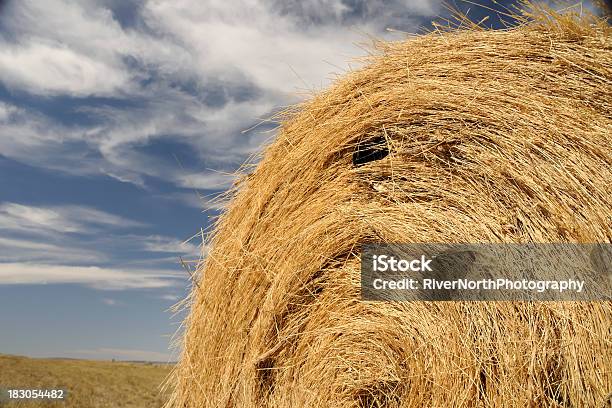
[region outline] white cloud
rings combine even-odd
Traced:
[[[338,69],[332,66],[347,68],[346,59],[362,53],[353,43],[366,41],[365,33],[384,36],[384,29],[395,22],[391,13],[398,13],[406,19],[408,14],[415,16],[433,16],[439,11],[440,1],[431,0],[388,2],[379,1],[357,2],[353,6],[338,0],[325,1],[315,0],[290,2],[258,1],[234,1],[155,0],[145,3],[144,14],[151,26],[180,40],[193,57],[201,74],[219,76],[238,71],[262,88],[288,94],[303,86],[316,87],[327,82],[330,71]],[[359,8],[363,18],[348,19],[344,17],[354,11]]]
[[[255,0],[224,1],[168,0],[146,0],[140,10],[144,25],[124,29],[114,17],[107,1],[25,0],[10,4],[5,11],[5,25],[17,38],[14,45],[22,50],[25,71],[40,72],[41,76],[27,75],[28,81],[37,90],[53,87],[55,91],[86,93],[91,90],[95,94],[109,85],[91,86],[88,81],[81,82],[84,73],[98,72],[97,79],[109,74],[112,84],[114,78],[120,78],[117,83],[139,78],[125,62],[125,57],[130,57],[145,65],[151,65],[164,75],[183,79],[195,74],[204,80],[212,77],[227,83],[251,78],[261,88],[293,92],[296,86],[301,87],[301,81],[289,67],[293,67],[307,84],[316,85],[326,80],[331,67],[326,61],[344,66],[347,55],[354,55],[359,52],[351,42],[365,39],[363,32],[382,36],[385,28],[407,21],[416,26],[411,17],[432,16],[439,12],[441,2],[437,0],[355,2],[351,4],[338,0],[277,1]],[[59,46],[48,61],[43,57],[48,54],[44,45]],[[56,75],[56,84],[45,81],[47,75]],[[15,49],[2,47],[8,59]],[[62,48],[72,53],[70,58],[62,55]],[[45,65],[50,62],[51,73],[45,71]],[[89,62],[91,66],[82,65],[77,59]]]
[[[0,262],[40,262],[72,264],[97,263],[108,261],[109,257],[99,251],[83,248],[70,247],[69,245],[57,245],[30,239],[4,238],[0,237]]]
[[[125,228],[143,227],[145,224],[89,207],[72,205],[43,207],[39,206],[32,206],[9,202],[0,203],[0,229],[27,231],[40,233],[49,232],[69,233],[88,232],[94,227],[104,226],[108,227]]]
[[[16,111],[16,107],[10,105],[2,102],[1,100],[0,103],[0,121],[3,122],[8,120]]]
[[[64,214],[65,217],[73,217],[85,223],[98,225],[102,225],[125,228],[133,228],[146,226],[146,224],[92,208],[83,206],[67,205],[69,206],[63,206],[59,211]]]
[[[160,299],[174,302],[178,300],[179,300],[179,296],[172,294],[165,294],[161,296],[160,295]]]
[[[214,172],[187,174],[182,174],[177,177],[177,181],[180,186],[191,189],[208,189],[225,190],[231,186],[235,179],[235,175],[226,173]]]
[[[36,0],[9,3],[3,10],[3,24],[17,39],[11,43],[5,41],[0,47],[0,66],[6,72],[3,81],[14,87],[24,88],[30,92],[46,94],[99,95],[122,94],[134,90],[134,84],[139,78],[125,63],[125,57],[130,56],[158,66],[173,67],[169,63],[173,57],[179,63],[182,50],[171,43],[134,30],[124,31],[103,2],[86,0],[78,2],[59,0],[36,1]]]
[[[0,43],[0,69],[3,73],[3,80],[15,87],[21,88],[26,87],[29,91],[41,94],[51,94],[66,93],[74,95],[109,95],[125,89],[129,84],[129,78],[126,72],[107,65],[103,62],[78,53],[62,44],[51,44],[37,43],[19,46]]]
[[[56,210],[45,208],[29,206],[13,203],[4,203],[0,205],[0,228],[7,229],[49,230],[61,232],[78,232],[82,227],[78,221],[67,218]]]
[[[229,203],[228,197],[224,193],[204,194],[197,189],[190,189],[191,191],[171,193],[161,195],[153,195],[157,199],[162,199],[174,202],[179,202],[184,205],[204,211],[205,210],[221,211],[226,209]]]
[[[97,289],[107,290],[143,289],[174,287],[186,284],[187,278],[181,270],[136,270],[87,266],[57,265],[25,263],[0,263],[0,284],[56,284],[65,283],[80,284]]]
[[[178,285],[187,278],[179,263],[179,255],[197,259],[202,251],[198,245],[167,236],[125,233],[125,229],[145,227],[142,223],[88,207],[71,205],[42,207],[3,202],[0,206],[0,229],[3,235],[0,239],[0,284],[22,284],[73,283],[101,289],[160,288]],[[123,262],[118,252],[129,259]],[[167,270],[165,265],[172,265]]]
[[[121,303],[116,300],[111,298],[103,298],[102,301],[105,305],[112,306],[116,306],[120,304]]]
[[[187,254],[193,256],[198,256],[201,251],[199,247],[190,242],[181,241],[177,239],[155,235],[146,238],[143,243],[143,247],[146,251],[166,253]]]

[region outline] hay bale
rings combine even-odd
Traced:
[[[612,389],[611,304],[592,302],[363,302],[359,296],[359,249],[366,242],[612,242],[612,188],[612,44],[606,23],[573,16],[538,17],[508,31],[466,29],[423,35],[406,41],[381,43],[365,68],[348,74],[283,120],[276,140],[265,151],[255,171],[239,183],[233,199],[211,238],[212,249],[199,269],[199,284],[194,286],[181,359],[172,380],[176,387],[170,407],[519,407],[536,406],[601,407]]]

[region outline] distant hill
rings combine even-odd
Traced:
[[[66,359],[36,359],[16,356],[0,355],[0,388],[55,389],[67,389],[67,399],[63,402],[30,401],[6,402],[0,399],[0,407],[5,408],[19,407],[24,408],[52,407],[77,408],[160,408],[167,397],[161,393],[160,386],[172,368],[172,364],[148,362],[119,362]]]

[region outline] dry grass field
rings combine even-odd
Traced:
[[[165,398],[160,389],[160,385],[169,373],[171,366],[162,364],[136,363],[82,360],[34,359],[23,357],[0,355],[0,388],[62,388],[68,391],[67,399],[63,402],[0,402],[0,407],[5,408],[21,407],[25,408],[36,407],[92,408],[113,407],[137,408],[142,407],[153,408],[162,406]]]

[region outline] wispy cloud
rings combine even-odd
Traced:
[[[144,240],[143,245],[144,250],[154,252],[167,253],[184,254],[193,256],[197,256],[201,251],[199,247],[191,242],[187,242],[172,238],[156,235],[152,236],[149,236]]]
[[[115,299],[111,298],[103,298],[102,301],[105,305],[112,306],[116,306],[121,304],[120,302]]]
[[[91,231],[92,228],[108,226],[126,228],[142,227],[146,224],[88,207],[72,205],[58,206],[33,206],[10,202],[0,203],[0,229],[41,232],[50,231],[64,233],[74,233]]]
[[[421,17],[435,15],[440,9],[440,0],[398,1],[367,1],[315,0],[283,2],[276,1],[156,0],[144,1],[132,10],[134,21],[127,27],[109,1],[25,0],[7,3],[0,18],[5,35],[0,37],[0,69],[4,74],[0,80],[12,90],[53,98],[75,98],[81,101],[78,108],[65,113],[71,117],[87,117],[87,121],[68,126],[53,116],[20,105],[18,100],[0,105],[0,148],[4,155],[28,164],[82,175],[101,174],[144,187],[149,176],[168,181],[180,188],[223,190],[232,182],[231,177],[222,177],[205,169],[231,173],[268,137],[255,132],[241,133],[279,107],[297,101],[302,90],[319,88],[331,79],[330,72],[347,70],[346,59],[364,53],[355,43],[364,41],[367,33],[384,37],[386,28],[417,29]],[[190,147],[200,160],[201,166],[182,167],[160,163],[157,154],[139,150],[167,136]],[[90,98],[100,96],[110,98],[101,103]]]
[[[187,277],[179,270],[137,270],[109,268],[94,266],[79,266],[24,263],[0,263],[0,284],[58,284],[65,283],[80,284],[93,288],[103,290],[148,289],[171,287],[177,287],[187,283]]]
[[[0,69],[3,73],[4,81],[15,87],[26,88],[30,91],[40,94],[50,94],[67,93],[75,95],[106,95],[114,93],[129,85],[129,79],[125,71],[109,65],[105,62],[74,50],[61,43],[45,43],[41,41],[36,43],[20,44],[4,44],[0,53]]]
[[[179,255],[190,259],[199,257],[202,250],[196,243],[182,241],[173,237],[150,234],[133,234],[134,229],[146,230],[146,224],[90,207],[70,205],[64,206],[34,206],[6,202],[0,204],[0,230],[11,237],[0,237],[0,284],[37,284],[72,283],[99,289],[145,289],[178,286],[186,282],[186,276],[179,264]],[[127,258],[122,261],[118,253],[124,253]],[[174,264],[174,269],[167,267]]]
[[[180,175],[177,179],[177,181],[180,186],[195,190],[200,189],[206,189],[225,190],[231,186],[234,181],[234,174],[214,172],[201,172],[203,173],[187,174]]]
[[[220,211],[226,209],[229,201],[225,195],[218,193],[205,195],[201,193],[196,189],[192,189],[191,191],[184,191],[161,195],[156,195],[155,198],[161,199],[173,202],[178,202],[184,205],[201,210],[209,210]]]
[[[174,302],[178,300],[179,300],[180,297],[176,295],[172,294],[165,294],[161,296],[160,295],[160,299]]]
[[[93,250],[86,248],[77,248],[69,244],[59,245],[47,243],[33,238],[0,238],[0,262],[43,262],[67,264],[93,264],[105,262],[109,260],[108,256],[98,250]]]

